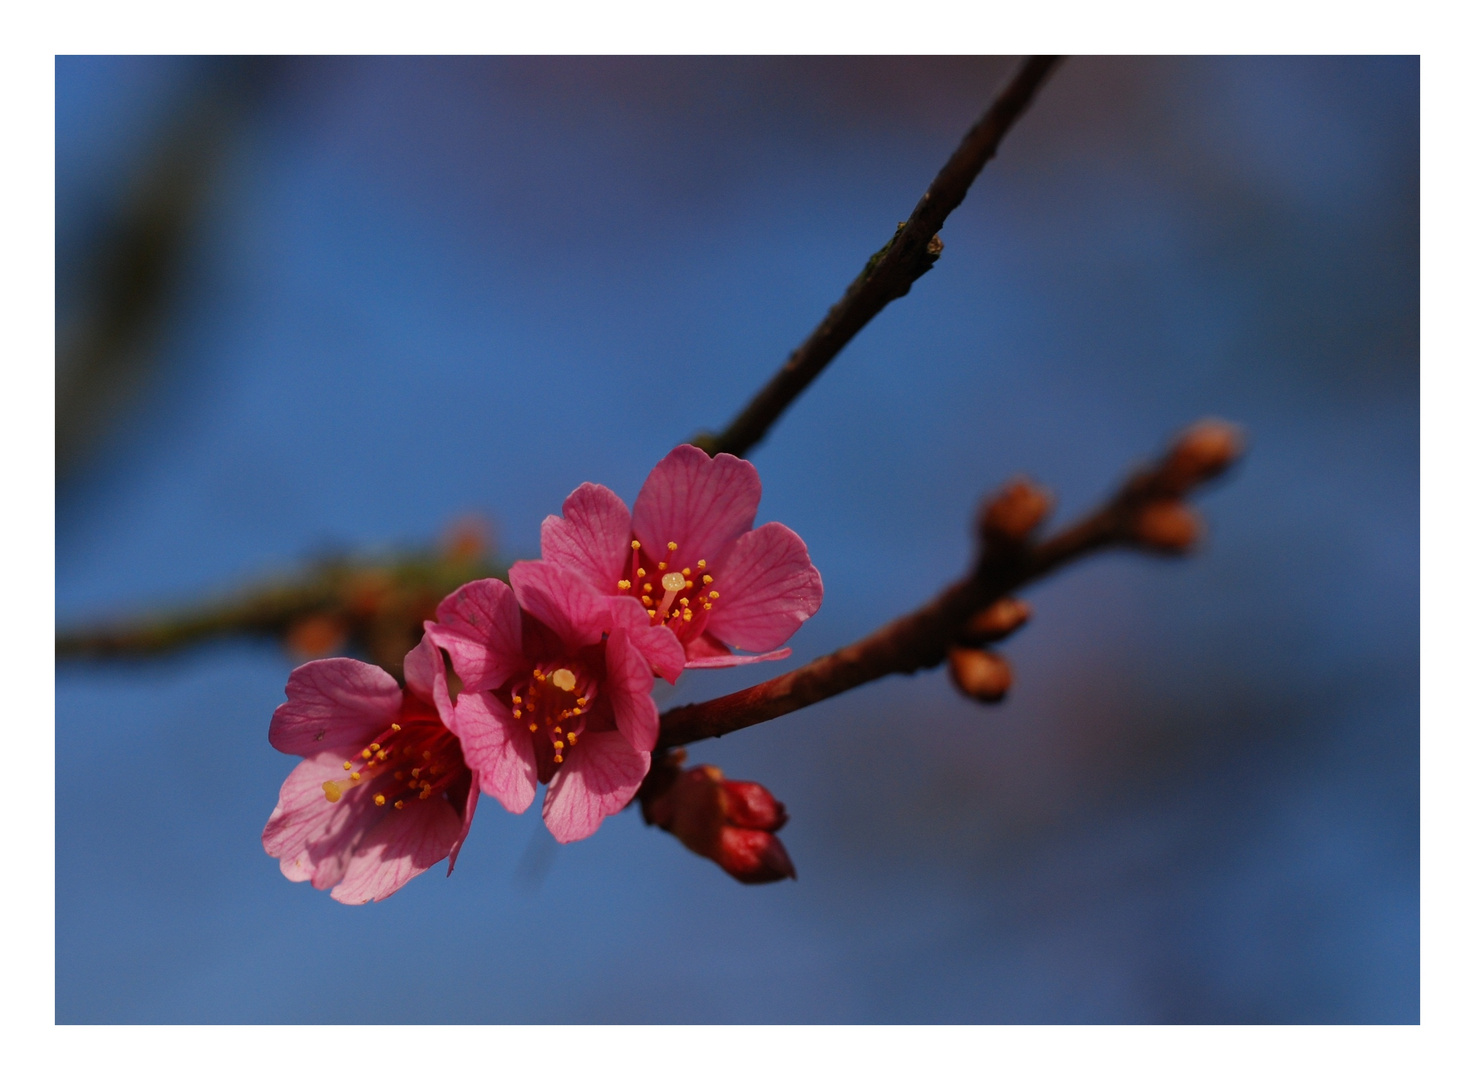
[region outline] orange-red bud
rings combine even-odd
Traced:
[[[787,822],[785,808],[762,785],[752,782],[726,780],[720,769],[709,764],[686,770],[664,784],[642,804],[646,820],[672,833],[689,849],[714,861],[737,880],[750,884],[760,884],[797,876],[782,842],[772,834]]]
[[[1002,640],[1012,634],[1026,623],[1032,614],[1032,608],[1028,603],[1013,597],[1004,597],[974,615],[966,625],[959,639],[969,645],[981,645]]]
[[[1045,518],[1053,503],[1048,492],[1024,479],[1018,479],[1008,484],[985,505],[982,520],[982,530],[987,542],[1012,546],[1023,543]]]
[[[996,654],[980,649],[956,647],[949,651],[949,671],[955,685],[963,694],[984,703],[993,703],[1002,700],[1012,684],[1012,672],[1007,660]]]
[[[1193,509],[1181,502],[1174,500],[1153,502],[1142,508],[1135,518],[1133,529],[1136,540],[1145,546],[1167,554],[1183,553],[1191,549],[1201,536],[1202,529],[1198,516]]]
[[[1205,419],[1193,425],[1182,434],[1173,445],[1161,474],[1164,487],[1173,494],[1181,495],[1221,473],[1243,453],[1243,434],[1237,426],[1218,419]]]

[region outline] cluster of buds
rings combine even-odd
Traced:
[[[1012,684],[1012,671],[1006,659],[983,647],[1005,639],[1025,624],[1033,613],[1030,604],[1013,597],[1004,597],[974,615],[965,627],[958,644],[948,651],[949,672],[954,684],[961,693],[983,703],[993,703],[1002,700]]]
[[[1243,436],[1238,428],[1224,421],[1209,419],[1193,425],[1177,439],[1163,462],[1147,480],[1144,500],[1131,512],[1129,526],[1131,539],[1142,547],[1165,554],[1189,553],[1202,537],[1203,527],[1199,514],[1183,500],[1194,489],[1224,472],[1243,453]]]
[[[797,877],[792,861],[776,833],[788,820],[783,804],[758,782],[727,780],[719,768],[708,764],[684,770],[685,753],[677,750],[653,766],[641,794],[642,813],[646,821],[675,835],[688,849],[715,862],[732,877],[746,884],[762,884]]]

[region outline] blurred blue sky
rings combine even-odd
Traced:
[[[1185,563],[1109,554],[1031,590],[1037,618],[1008,648],[1017,683],[1008,703],[985,711],[955,697],[939,672],[878,684],[696,749],[693,758],[764,783],[787,803],[798,882],[746,889],[627,812],[586,843],[558,848],[537,821],[484,803],[454,877],[428,873],[385,903],[351,910],[282,877],[258,838],[290,762],[265,742],[291,661],[269,646],[222,645],[145,666],[60,667],[57,685],[57,1019],[62,1022],[1415,1022],[1419,1019],[1418,616],[1418,60],[1404,58],[1074,59],[1060,70],[947,224],[939,266],[862,333],[753,454],[766,488],[759,520],[780,519],[803,535],[826,582],[825,607],[794,639],[795,663],[834,648],[924,600],[967,563],[969,518],[981,492],[1028,471],[1077,512],[1188,420],[1216,413],[1247,425],[1253,448],[1241,471],[1205,500],[1210,543]],[[491,516],[506,554],[535,555],[539,523],[579,481],[599,480],[632,500],[647,470],[677,441],[726,421],[817,321],[917,197],[1015,61],[994,59],[340,59],[266,63],[240,98],[141,395],[57,496],[57,620],[66,625],[226,589],[325,549],[427,542],[467,510]],[[57,63],[58,318],[86,305],[79,266],[182,110],[240,70],[182,58],[60,58]],[[754,678],[744,672],[687,674],[670,700],[706,698]]]

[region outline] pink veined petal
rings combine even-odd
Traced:
[[[429,636],[425,636],[406,656],[404,662],[404,675],[407,688],[423,701],[439,705],[437,692],[449,702],[444,660],[434,641]]]
[[[543,561],[523,561],[515,564],[508,573],[517,601],[524,610],[552,630],[568,648],[577,648],[598,643],[609,626],[609,598],[596,591],[592,584],[577,572]]]
[[[770,650],[782,645],[802,623],[819,609],[823,595],[822,581],[801,538],[784,525],[772,521],[738,538],[714,572],[720,595],[711,612],[706,631],[728,645],[754,652]]]
[[[411,800],[404,809],[385,813],[362,839],[343,877],[329,895],[344,904],[359,904],[385,899],[410,880],[447,856],[457,843],[462,831],[462,819],[443,798],[427,800]]]
[[[457,732],[465,761],[478,777],[481,790],[497,800],[510,812],[521,814],[531,805],[536,789],[536,760],[530,732],[522,722],[514,720],[507,705],[492,695],[462,691],[455,704]]]
[[[633,533],[650,552],[662,552],[669,541],[678,542],[679,558],[694,560],[704,558],[713,564],[732,541],[752,528],[761,495],[761,485],[756,468],[751,463],[728,454],[719,454],[713,459],[692,445],[677,446],[651,471],[636,500],[632,521]]]
[[[366,742],[397,717],[403,695],[393,677],[378,667],[347,658],[316,660],[298,667],[290,674],[286,689],[288,701],[275,710],[269,730],[270,745],[285,753],[311,756],[335,747]]]
[[[630,802],[649,769],[650,753],[635,751],[620,732],[600,732],[583,736],[564,767],[552,778],[543,807],[544,820],[552,835],[562,844],[592,836],[606,816],[619,812]]]
[[[507,583],[494,579],[482,579],[464,585],[442,600],[436,611],[436,621],[427,632],[450,655],[453,668],[467,690],[478,691],[496,689],[517,673],[523,661],[521,618],[516,598]]]
[[[324,753],[302,761],[283,782],[278,803],[263,831],[262,840],[266,854],[279,859],[283,874],[291,881],[310,881],[317,889],[329,888],[341,880],[363,835],[385,811],[372,804],[366,785],[356,788],[342,783],[341,754]],[[342,795],[336,803],[327,801],[322,785],[325,780],[342,784]]]
[[[761,654],[743,655],[729,653],[709,656],[688,660],[687,667],[691,669],[718,669],[760,662],[775,661],[785,659],[792,655],[792,649],[787,647]]]
[[[601,593],[614,594],[618,582],[625,574],[630,556],[630,511],[619,497],[602,485],[584,483],[565,500],[562,507],[563,516],[550,515],[544,520],[541,530],[541,554],[544,561],[582,573]]]
[[[479,789],[474,774],[464,806],[461,811],[461,824],[460,831],[449,852],[449,863],[447,871],[447,877],[453,872],[459,853],[469,832],[475,812],[479,797]]]
[[[609,636],[606,651],[607,691],[619,731],[636,750],[648,752],[654,749],[659,733],[659,713],[650,693],[654,680],[649,664],[634,644],[629,633],[617,627]]]
[[[629,633],[632,642],[658,674],[672,684],[677,681],[686,662],[686,654],[679,639],[669,627],[664,625],[652,625],[646,610],[633,596],[614,597],[610,603],[612,625],[625,630]]]

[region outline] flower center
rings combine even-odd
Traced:
[[[653,568],[648,568],[652,560],[642,549],[640,541],[631,540],[630,578],[618,582],[619,591],[637,596],[647,611],[653,625],[667,625],[680,634],[698,632],[705,621],[704,613],[709,612],[720,594],[712,588],[714,581],[705,559],[697,559],[695,564],[676,569],[678,544],[673,541],[666,543],[665,560],[655,562]]]
[[[443,724],[434,710],[407,693],[399,719],[377,735],[353,758],[342,763],[346,775],[343,782],[327,781],[321,786],[328,802],[338,802],[346,789],[367,783],[376,786],[372,801],[378,806],[390,805],[400,810],[412,799],[425,800],[442,793],[467,769],[458,740]]]
[[[535,668],[528,679],[512,688],[513,718],[527,723],[529,731],[548,740],[553,751],[553,761],[559,765],[563,762],[565,749],[573,747],[584,730],[588,716],[590,703],[597,694],[597,685],[576,662]]]

